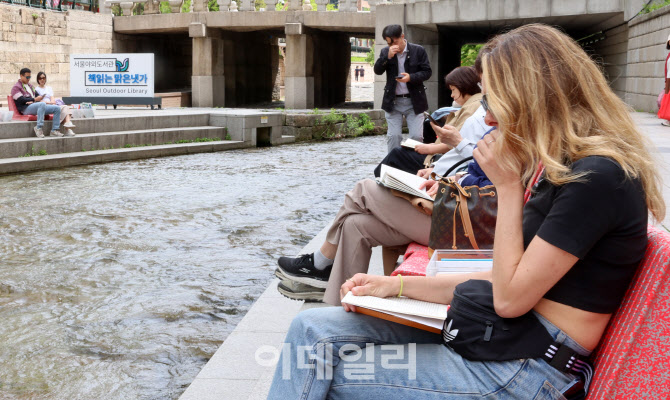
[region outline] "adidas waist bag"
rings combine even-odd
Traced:
[[[485,280],[469,280],[456,286],[451,304],[442,331],[444,343],[466,359],[476,361],[500,361],[525,358],[538,358],[543,356],[554,340],[542,324],[532,312],[516,318],[502,318],[496,314],[493,303],[492,282]]]

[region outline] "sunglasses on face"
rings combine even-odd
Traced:
[[[26,78],[24,79],[30,80],[31,78],[31,77],[29,74],[28,76],[23,76]]]
[[[44,76],[37,79],[39,81],[46,80],[46,76],[45,78]]]
[[[480,101],[480,102],[482,106],[486,112],[490,112],[490,110],[489,105],[487,101],[487,97],[485,93]]]

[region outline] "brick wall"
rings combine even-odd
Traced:
[[[665,7],[650,13],[634,18],[629,25],[627,65],[627,79],[625,100],[637,110],[654,112],[658,111],[657,102],[658,95],[664,88],[664,63],[668,53],[665,44],[670,33],[670,7]]]
[[[39,71],[43,71],[47,74],[48,84],[53,87],[56,96],[61,97],[69,95],[70,54],[97,53],[111,53],[113,29],[112,24],[112,15],[104,15],[85,11],[73,10],[65,12],[48,11],[32,8],[0,4],[0,103],[6,106],[6,97],[19,76],[20,69],[24,67],[31,68],[33,80]]]

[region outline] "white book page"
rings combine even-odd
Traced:
[[[432,201],[434,200],[429,196],[427,194],[425,189],[418,189],[426,179],[389,166],[382,164],[380,173],[381,181],[385,186],[399,190]]]
[[[401,143],[401,146],[413,149],[415,149],[417,145],[422,144],[424,143],[422,142],[420,142],[410,138],[407,139]]]
[[[356,296],[350,291],[342,300],[343,303],[359,306],[379,311],[383,311],[389,313],[394,313],[407,314],[426,318],[430,318],[438,320],[446,320],[448,305],[427,302],[403,297],[398,298],[396,297],[382,298],[371,296]]]

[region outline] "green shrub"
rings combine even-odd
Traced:
[[[670,5],[670,0],[663,0],[661,1],[657,0],[653,2],[650,2],[652,3],[646,5],[640,12],[640,14],[646,14],[666,6]]]
[[[370,134],[374,133],[375,125],[367,114],[361,114],[357,117],[350,114],[346,116],[346,119],[344,129],[345,136],[357,137],[363,135]]]
[[[321,118],[318,122],[319,124],[328,125],[339,123],[343,121],[344,119],[344,115],[339,113],[333,108],[331,108],[330,113]]]

